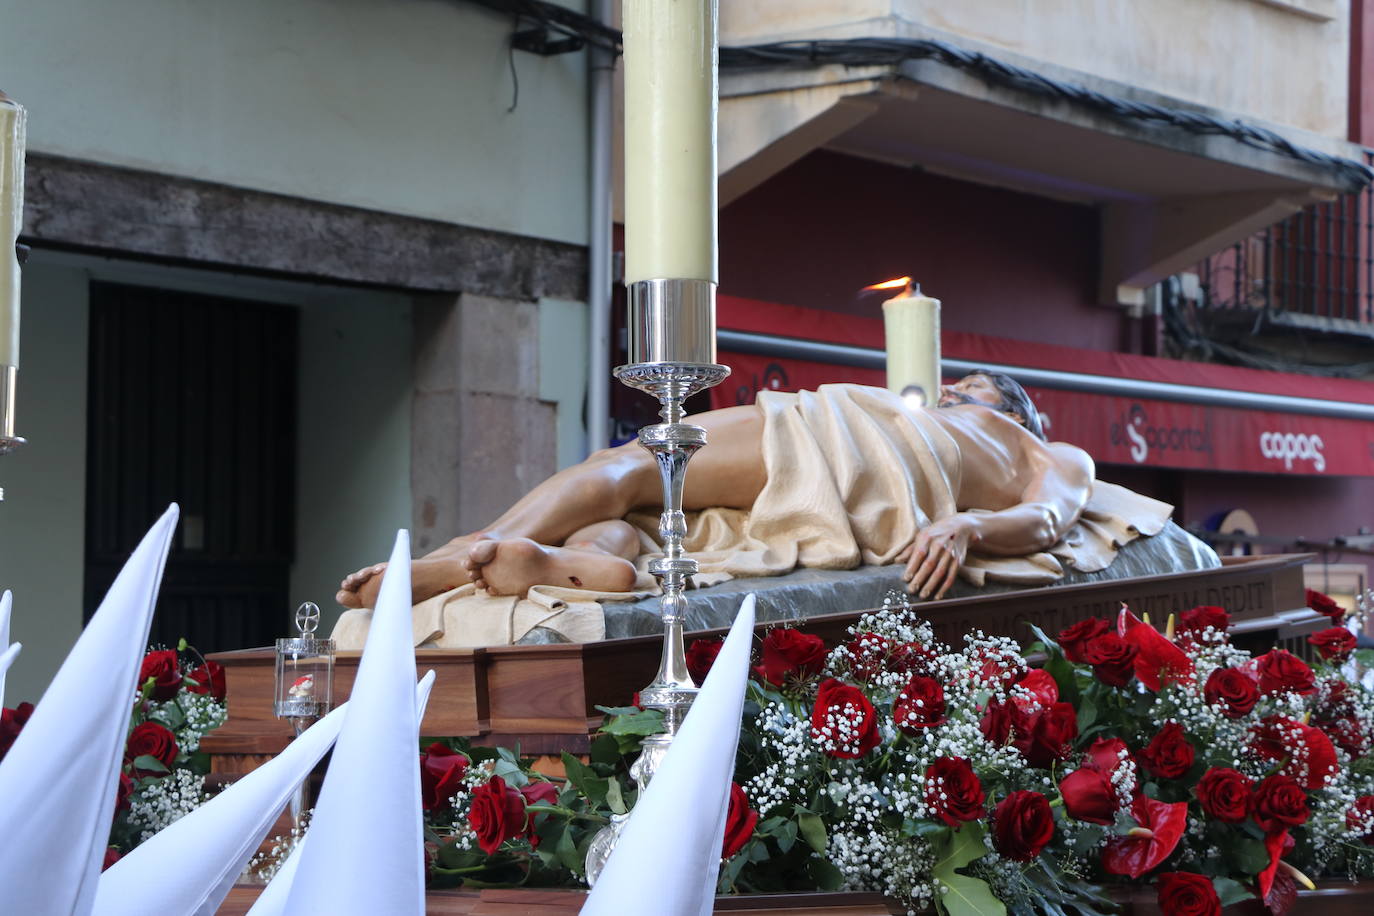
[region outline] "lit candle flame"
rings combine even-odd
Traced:
[[[894,289],[903,289],[903,291],[899,296],[903,297],[911,295],[911,277],[907,276],[901,277],[879,283],[864,287],[862,291],[870,291]]]

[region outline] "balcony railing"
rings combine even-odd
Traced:
[[[1352,322],[1374,328],[1374,185],[1324,204],[1314,205],[1252,237],[1223,250],[1198,266],[1203,306],[1210,309],[1265,309],[1272,315],[1312,316],[1305,324],[1325,325],[1334,329]],[[1374,150],[1365,150],[1365,163],[1374,164]]]

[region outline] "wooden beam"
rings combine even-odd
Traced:
[[[223,185],[193,179],[35,153],[27,156],[23,240],[37,247],[49,247],[328,281],[431,292],[466,292],[529,301],[550,297],[585,301],[587,252],[584,246]]]

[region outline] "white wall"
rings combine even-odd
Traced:
[[[355,294],[346,299],[313,303],[302,308],[297,447],[297,553],[291,576],[291,608],[306,600],[315,601],[324,613],[319,632],[328,634],[342,609],[333,600],[342,577],[365,565],[385,560],[391,551],[397,529],[411,527],[410,459],[412,378],[410,301],[405,297]]]
[[[1192,102],[1344,140],[1346,131],[1350,0],[956,0],[725,0],[721,5],[721,44],[749,44],[795,37],[965,37],[995,56],[1000,48],[1013,53],[1003,57],[1018,64],[1017,55]]]
[[[520,101],[514,112],[508,43],[512,20],[489,10],[454,0],[127,0],[108,4],[86,0],[0,1],[0,88],[29,108],[29,146],[33,150],[322,200],[577,243],[586,243],[586,53],[547,57],[515,52]]]
[[[6,497],[0,504],[0,586],[14,592],[11,637],[25,646],[7,677],[5,702],[10,708],[24,701],[36,702],[82,628],[85,516],[88,284],[84,271],[44,263],[42,252],[36,252],[23,272],[22,363],[17,392],[16,432],[29,443],[0,460],[0,482]]]

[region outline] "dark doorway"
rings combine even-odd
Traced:
[[[93,282],[90,292],[90,322],[85,613],[88,619],[146,529],[172,501],[180,504],[181,514],[152,626],[151,641],[171,646],[183,637],[203,653],[268,644],[284,632],[294,537],[294,498],[297,311],[288,307],[150,288]]]

